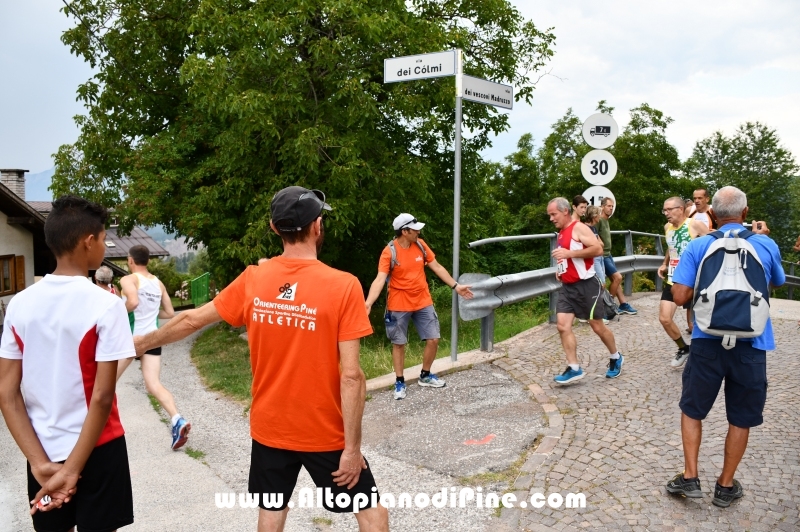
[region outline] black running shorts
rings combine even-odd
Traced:
[[[359,510],[371,508],[373,500],[378,501],[379,497],[371,469],[367,462],[367,469],[362,470],[357,484],[349,490],[344,486],[338,486],[334,483],[332,473],[338,470],[342,450],[325,452],[303,452],[272,448],[252,440],[251,462],[248,485],[248,493],[259,494],[259,507],[266,510],[278,511],[286,508],[295,487],[301,466],[305,468],[319,489],[330,488],[331,498],[323,497],[323,507],[332,512],[339,513],[353,512],[354,497],[358,494],[363,494],[366,498],[366,504],[359,502]],[[350,506],[342,507],[338,501],[344,502],[350,500]],[[265,493],[272,508],[265,507]],[[344,494],[337,500],[338,494]]]
[[[94,449],[90,455],[77,483],[77,490],[69,503],[64,504],[61,508],[46,512],[37,512],[32,516],[34,528],[37,532],[64,532],[76,526],[78,530],[96,532],[109,532],[134,523],[131,481],[125,437],[121,436]],[[32,500],[41,487],[32,474],[29,462],[27,466],[28,501]]]
[[[663,301],[674,302],[673,296],[671,291],[672,285],[665,282],[663,284],[662,294],[660,300]],[[691,300],[682,306],[682,308],[687,309],[691,308]]]
[[[605,315],[605,307],[602,296],[604,288],[600,281],[595,277],[578,281],[574,283],[563,284],[559,292],[556,312],[559,314],[566,313],[573,314],[580,319],[602,319]]]

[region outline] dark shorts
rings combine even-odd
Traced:
[[[408,330],[409,322],[413,321],[416,329],[421,340],[436,339],[440,339],[440,325],[438,316],[432,304],[416,311],[387,311],[385,315],[386,331],[387,337],[393,345],[404,345],[408,343]]]
[[[366,500],[359,501],[359,510],[373,507],[373,498],[376,503],[379,499],[375,481],[368,463],[366,469],[362,470],[357,484],[349,490],[344,486],[337,486],[333,481],[332,472],[339,470],[339,461],[343,451],[315,452],[304,452],[279,449],[266,446],[253,440],[252,444],[251,461],[248,485],[248,493],[259,494],[259,507],[266,510],[278,511],[286,508],[296,484],[301,466],[305,468],[318,488],[322,488],[324,495],[329,487],[334,503],[330,505],[328,498],[323,496],[323,507],[332,512],[339,513],[353,512],[354,497],[359,494],[365,495]],[[272,507],[265,507],[264,494],[267,494]],[[315,507],[317,504],[317,490],[314,491]],[[341,504],[336,500],[339,494],[347,494],[340,498]],[[350,501],[349,505],[345,505],[345,500]]]
[[[578,319],[602,319],[605,315],[605,307],[602,296],[604,287],[596,277],[579,281],[575,283],[563,284],[559,292],[556,312],[557,314],[566,313],[574,314]]]
[[[692,339],[690,355],[682,374],[682,393],[679,405],[683,413],[694,419],[701,420],[705,418],[715,402],[724,378],[725,386],[724,390],[727,419],[730,424],[742,428],[754,427],[763,424],[763,411],[767,395],[766,351],[753,348],[750,342],[738,340],[732,350],[725,350],[721,344],[721,339]]]
[[[614,274],[619,273],[615,265],[614,260],[612,256],[603,256],[606,279],[607,278],[611,278]]]
[[[661,301],[674,302],[673,296],[671,291],[672,285],[663,282],[663,287],[661,297]],[[683,305],[682,308],[687,309],[691,308],[691,304],[690,302]]]
[[[144,354],[152,355],[157,356],[161,356],[162,354],[162,347],[156,347],[145,352]],[[141,358],[141,356],[137,357],[134,357],[138,360],[142,359]]]
[[[132,524],[134,520],[131,482],[125,438],[122,436],[95,448],[90,455],[77,483],[77,491],[70,501],[58,509],[47,512],[37,512],[32,516],[34,528],[37,532],[64,532],[75,526],[81,531],[92,532],[106,532]],[[32,474],[29,462],[27,466],[28,486],[28,501],[32,500],[41,487]]]

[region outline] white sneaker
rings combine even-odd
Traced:
[[[405,383],[401,382],[395,382],[394,399],[399,400],[405,398],[407,393],[406,391],[406,387]]]
[[[674,359],[671,361],[670,365],[673,367],[681,367],[686,361],[690,355],[689,346],[684,349],[686,350],[682,349],[677,352]]]

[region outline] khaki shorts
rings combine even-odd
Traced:
[[[395,345],[404,345],[408,343],[407,335],[409,322],[413,321],[421,340],[436,339],[440,338],[440,326],[437,314],[432,304],[417,311],[387,311],[385,318],[387,338]]]

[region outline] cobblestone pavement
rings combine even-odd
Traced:
[[[724,439],[727,429],[722,391],[703,426],[699,471],[704,498],[691,500],[666,494],[665,483],[683,468],[679,402],[682,369],[673,369],[668,365],[676,350],[657,320],[658,297],[651,295],[635,300],[638,316],[624,316],[610,325],[625,358],[622,373],[616,380],[605,379],[607,351],[587,325],[577,326],[578,355],[588,376],[572,386],[558,387],[552,379],[567,366],[555,325],[541,326],[507,344],[508,356],[494,362],[527,386],[550,416],[550,426],[542,443],[528,459],[514,487],[518,500],[534,493],[585,493],[585,509],[503,509],[500,519],[508,530],[562,530],[595,529],[634,530],[800,530],[800,459],[800,431],[798,427],[800,391],[798,329],[796,320],[773,320],[778,349],[768,355],[769,392],[764,415],[764,424],[751,430],[749,444],[736,476],[745,488],[744,497],[725,510],[711,505],[715,480],[722,467]],[[685,314],[678,312],[675,319],[682,330],[685,326]]]

